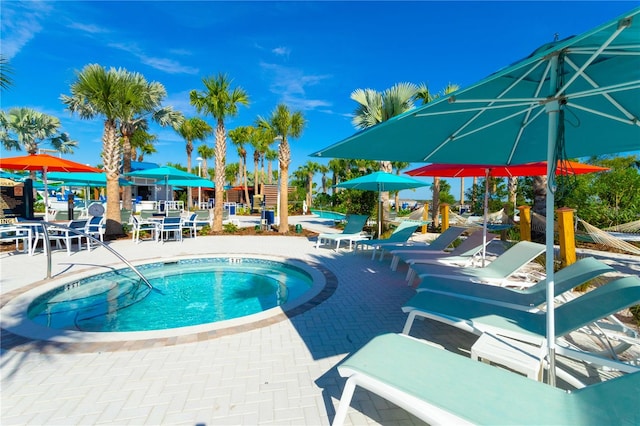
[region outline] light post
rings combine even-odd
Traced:
[[[198,163],[198,177],[202,178],[201,173],[201,167],[203,159],[201,157],[197,157],[196,160]],[[198,209],[202,208],[201,207],[201,188],[199,185],[198,190]]]

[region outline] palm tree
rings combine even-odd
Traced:
[[[418,90],[414,96],[414,100],[421,100],[423,105],[444,95],[447,95],[455,91],[459,90],[459,86],[456,84],[448,83],[446,87],[439,93],[432,95],[425,83],[418,86]],[[432,223],[436,229],[439,225],[439,204],[440,182],[440,177],[434,177],[434,182],[432,188],[433,193],[432,202]]]
[[[258,116],[258,127],[267,129],[280,139],[279,148],[279,162],[280,196],[279,215],[279,233],[287,233],[289,229],[288,224],[288,170],[290,163],[291,154],[288,140],[289,137],[296,138],[301,135],[306,123],[303,114],[299,111],[291,113],[286,105],[280,103],[272,113],[268,120]]]
[[[304,174],[306,172],[305,180],[307,185],[307,189],[306,200],[307,206],[311,207],[313,198],[313,179],[315,174],[319,169],[320,165],[318,163],[310,161],[306,161],[308,162],[301,168]]]
[[[268,184],[273,184],[274,174],[272,167],[273,161],[278,160],[278,150],[268,149],[264,153],[264,157],[268,163],[267,168],[267,172]],[[277,179],[277,170],[275,174],[275,179]]]
[[[254,127],[254,131],[251,133],[250,142],[254,149],[253,157],[254,163],[254,194],[258,194],[258,189],[263,189],[260,185],[261,181],[264,177],[264,169],[261,173],[258,168],[260,161],[264,164],[264,153],[269,149],[269,145],[273,142],[274,135],[268,130],[260,127]]]
[[[119,235],[123,233],[120,212],[120,198],[119,189],[120,163],[122,147],[118,139],[117,133],[118,123],[127,107],[124,103],[127,97],[121,94],[133,88],[126,83],[130,82],[127,70],[112,68],[108,70],[97,64],[91,64],[86,66],[80,71],[76,73],[76,81],[70,86],[71,96],[62,95],[61,100],[72,113],[78,113],[81,119],[92,119],[98,117],[104,117],[104,126],[102,140],[103,144],[101,153],[103,166],[107,179],[107,194],[106,225],[105,235]]]
[[[322,175],[321,181],[322,183],[322,191],[325,195],[327,191],[327,174],[330,170],[328,166],[326,165],[319,165],[318,170]]]
[[[392,166],[395,168],[397,176],[398,175],[400,175],[401,171],[407,167],[408,167],[410,163],[406,162],[392,162]],[[400,208],[399,203],[399,191],[395,191],[395,209],[398,213]]]
[[[149,155],[157,152],[154,144],[157,139],[157,135],[150,134],[144,129],[139,128],[135,130],[130,138],[131,150],[131,155],[132,161],[143,161],[145,155]]]
[[[352,123],[357,129],[366,129],[407,111],[414,108],[414,101],[419,87],[412,83],[398,83],[381,93],[371,89],[356,89],[351,95],[351,99],[357,102],[358,106],[354,112]],[[389,203],[389,193],[386,191],[381,193],[381,197],[383,205],[383,221],[388,217]],[[380,170],[391,174],[392,168],[390,161],[380,161]]]
[[[6,89],[13,85],[13,82],[10,75],[14,72],[9,63],[8,59],[4,56],[0,54],[0,89]]]
[[[328,165],[328,166],[332,173],[332,196],[336,191],[335,185],[339,184],[338,179],[339,175],[345,170],[345,165],[346,161],[342,159],[330,159]]]
[[[198,117],[193,117],[184,120],[180,126],[176,128],[176,132],[184,139],[186,143],[185,147],[187,156],[187,172],[191,174],[192,166],[192,153],[194,149],[193,142],[197,140],[203,141],[214,132],[213,131],[212,127],[202,119]],[[193,205],[192,195],[191,191],[188,191],[188,205],[191,206]]]
[[[209,179],[209,173],[207,163],[207,159],[213,158],[215,154],[214,150],[205,144],[199,146],[197,150],[198,154],[202,159],[202,170],[204,178]]]
[[[231,186],[236,186],[238,183],[238,178],[240,174],[240,170],[241,166],[240,163],[234,162],[236,163],[230,163],[226,165],[225,172],[225,181]]]
[[[224,74],[220,74],[216,77],[206,77],[202,80],[206,90],[202,93],[195,90],[190,91],[190,103],[195,106],[198,113],[203,112],[212,116],[216,119],[215,140],[215,200],[213,232],[222,232],[223,195],[225,176],[226,148],[226,139],[225,118],[236,116],[238,112],[238,104],[249,105],[249,99],[247,94],[241,87],[231,88],[232,81]]]
[[[126,73],[124,85],[128,88],[119,93],[122,106],[119,113],[120,131],[122,137],[123,161],[122,171],[125,175],[131,171],[131,144],[130,139],[136,129],[148,130],[148,120],[150,119],[162,126],[171,126],[175,129],[179,127],[184,120],[183,115],[169,106],[162,106],[162,102],[166,95],[166,90],[163,85],[157,82],[148,83],[144,76],[138,73]],[[122,206],[126,209],[132,209],[131,186],[124,186],[122,194]]]
[[[244,145],[251,140],[251,136],[254,131],[254,128],[250,126],[242,126],[229,131],[229,136],[233,144],[237,147],[237,151],[241,161],[240,165],[244,188],[245,203],[249,203],[247,169],[247,151]]]
[[[7,115],[4,111],[0,111],[0,120],[3,129],[0,133],[0,139],[4,148],[8,150],[14,149],[19,151],[23,149],[30,154],[37,154],[40,144],[46,141],[56,150],[62,153],[73,153],[73,148],[78,146],[77,141],[69,139],[69,135],[63,132],[59,134],[60,122],[58,118],[43,113],[29,108],[12,108]],[[31,171],[31,177],[35,179],[35,171]]]

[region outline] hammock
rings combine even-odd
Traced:
[[[603,231],[577,217],[577,221],[582,224],[590,237],[595,242],[627,252],[640,255],[640,248],[606,231]]]
[[[640,233],[640,220],[636,220],[638,221],[635,221],[610,227],[603,230],[608,231],[631,233]]]

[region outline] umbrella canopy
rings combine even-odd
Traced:
[[[479,164],[512,164],[548,160],[548,189],[546,210],[551,213],[554,207],[553,180],[558,157],[575,158],[637,150],[640,134],[640,7],[635,9],[586,33],[544,45],[527,57],[473,85],[363,131],[314,154],[315,156],[397,161]],[[553,220],[547,220],[546,236],[547,296],[548,300],[547,323],[551,384],[555,384],[555,316],[553,304],[554,284]]]
[[[463,164],[432,164],[420,167],[405,173],[411,176],[458,177],[468,177],[485,176],[485,184],[483,226],[483,250],[482,255],[484,263],[486,251],[486,242],[488,215],[488,195],[489,177],[502,177],[533,176],[546,175],[547,171],[547,161],[541,161],[517,165],[485,165]],[[608,168],[571,161],[562,161],[558,160],[556,168],[556,175],[573,175],[597,172],[609,170]]]
[[[42,178],[44,185],[45,220],[48,220],[48,199],[47,176],[47,171],[84,172],[89,172],[102,173],[99,169],[79,163],[46,154],[29,154],[31,155],[6,158],[0,158],[0,168],[4,169],[17,170],[42,171]]]
[[[406,172],[407,175],[414,176],[460,177],[468,177],[485,176],[488,169],[490,177],[508,177],[535,176],[546,175],[547,171],[547,161],[541,161],[515,165],[486,165],[464,164],[432,164],[420,167]],[[556,175],[573,175],[605,171],[610,170],[608,168],[572,161],[558,161],[556,169]]]
[[[335,187],[353,189],[374,191],[378,191],[379,212],[378,225],[378,236],[381,236],[381,216],[382,212],[381,199],[381,192],[388,191],[396,191],[427,186],[431,184],[408,177],[384,172],[376,172],[366,175],[337,184]]]
[[[152,179],[164,179],[166,195],[166,199],[169,200],[169,186],[168,181],[171,179],[187,180],[202,179],[201,177],[169,166],[160,166],[162,167],[152,168],[130,172],[125,175],[129,176]]]
[[[99,173],[81,172],[52,172],[48,174],[49,179],[62,182],[68,186],[82,186],[101,187],[105,187],[107,179],[104,172]],[[119,178],[119,186],[127,186],[132,185],[130,182],[123,178]]]
[[[166,183],[171,186],[182,187],[190,187],[211,188],[215,188],[214,183],[210,180],[201,178],[199,179],[168,179]],[[156,182],[160,184],[164,184],[165,182],[164,180]]]

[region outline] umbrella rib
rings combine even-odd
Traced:
[[[574,108],[597,115],[616,121],[620,122],[625,124],[636,125],[640,126],[640,121],[634,118],[626,119],[618,117],[599,111],[589,108],[580,105],[575,103],[571,103],[567,104]]]
[[[581,76],[584,71],[615,39],[626,29],[630,27],[631,21],[627,19],[621,21],[618,27],[606,41],[599,47],[595,51],[575,73],[556,93],[555,96],[557,97],[565,92],[578,77]]]
[[[602,95],[615,107],[629,119],[631,120],[635,118],[630,112],[623,107],[607,92],[603,92]],[[585,71],[580,75],[582,75],[583,79],[587,81],[593,88],[598,89],[602,89]],[[565,62],[576,71],[579,70],[577,66],[569,57],[565,58]]]
[[[490,100],[488,105],[480,109],[476,114],[460,127],[444,141],[430,154],[422,160],[425,161],[450,141],[455,139],[459,133],[460,133],[477,119],[496,102],[508,93],[513,88],[541,65],[544,62],[540,61],[532,66],[528,71],[514,81],[499,94],[495,100]],[[452,96],[450,100],[456,103],[456,97]],[[523,112],[518,112],[517,115]],[[510,100],[508,101],[512,102],[514,101]],[[530,103],[525,104],[529,105]]]

